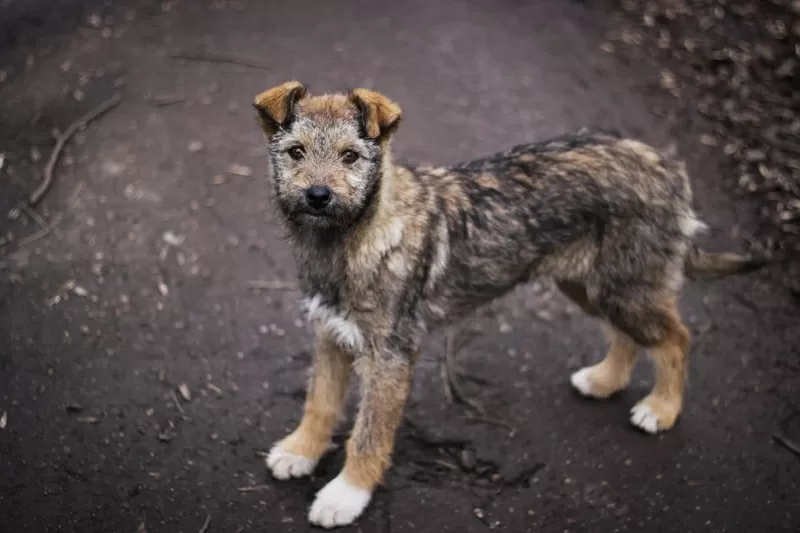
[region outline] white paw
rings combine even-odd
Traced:
[[[630,420],[632,424],[651,434],[657,433],[659,429],[659,421],[657,416],[647,404],[640,403],[634,406],[631,410],[631,416]]]
[[[570,378],[572,386],[584,396],[594,396],[592,389],[592,385],[590,377],[591,373],[591,368],[587,367],[579,370],[573,373]]]
[[[275,445],[271,450],[266,460],[266,465],[271,471],[273,476],[280,480],[285,480],[294,477],[302,477],[311,474],[318,461],[300,455],[287,452],[282,449],[279,445]]]
[[[309,512],[309,521],[313,524],[329,529],[334,527],[352,524],[364,510],[367,506],[371,498],[371,491],[356,487],[347,482],[341,473],[318,492]]]

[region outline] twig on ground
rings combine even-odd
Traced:
[[[778,443],[797,455],[800,456],[800,445],[790,440],[782,434],[777,433],[773,435],[773,439]]]
[[[250,68],[262,69],[266,70],[270,68],[256,60],[227,53],[211,52],[196,52],[192,53],[186,52],[177,52],[168,56],[173,59],[179,59],[193,61],[233,64]]]
[[[164,107],[184,102],[186,101],[186,97],[175,95],[167,95],[165,96],[160,96],[154,97],[149,100],[154,106],[159,107]]]
[[[455,359],[455,355],[458,350],[455,346],[455,332],[451,329],[446,333],[445,352],[445,357],[441,367],[442,378],[445,395],[449,404],[457,402],[467,406],[469,410],[467,413],[468,418],[477,422],[481,422],[504,427],[512,432],[515,428],[508,422],[499,418],[489,415],[481,402],[474,398],[469,397],[462,389],[459,374],[461,374],[456,367]]]
[[[483,415],[474,413],[468,413],[467,416],[471,420],[497,426],[504,427],[510,431],[514,431],[516,429],[510,423],[502,419],[493,417],[487,415]]]
[[[30,206],[24,202],[20,202],[19,205],[20,209],[26,213],[42,230],[48,226],[45,220]]]
[[[205,521],[198,533],[206,533],[209,527],[211,519],[211,514],[207,515],[207,516]]]
[[[173,402],[180,413],[183,417],[186,417],[186,413],[175,391],[176,390],[171,390],[172,398],[173,398]]]
[[[289,291],[298,289],[297,283],[289,281],[277,280],[252,280],[247,282],[247,286],[253,289],[262,290],[284,290]]]
[[[446,333],[445,350],[445,359],[442,365],[442,375],[445,391],[445,395],[449,403],[459,402],[465,405],[480,415],[485,417],[487,413],[484,407],[478,400],[469,397],[464,393],[457,376],[457,371],[455,365],[455,357],[454,340],[455,334],[452,329]]]
[[[50,227],[46,227],[22,239],[18,243],[18,247],[21,248],[29,245],[37,241],[46,236],[50,233]]]
[[[259,492],[260,491],[269,490],[271,486],[267,485],[257,485],[253,486],[247,486],[238,488],[237,491],[241,493]]]
[[[121,102],[122,98],[118,93],[115,96],[96,107],[79,119],[68,126],[64,132],[58,135],[55,146],[45,169],[44,178],[40,184],[30,195],[27,202],[30,207],[34,207],[43,197],[50,187],[53,181],[55,167],[66,144],[76,132],[115,107]]]

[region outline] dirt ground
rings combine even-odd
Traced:
[[[0,529],[4,532],[304,532],[311,497],[342,465],[341,448],[329,455],[311,480],[276,482],[267,475],[262,454],[295,423],[300,411],[311,339],[291,286],[294,271],[271,204],[265,149],[250,103],[256,92],[290,78],[301,79],[317,92],[362,85],[382,90],[403,105],[406,117],[393,145],[398,160],[446,164],[588,125],[610,127],[661,145],[676,143],[694,178],[698,210],[713,229],[703,243],[710,248],[746,249],[747,239],[758,240],[757,204],[727,187],[725,162],[698,139],[711,128],[704,117],[684,111],[664,121],[672,100],[653,88],[659,71],[605,52],[602,45],[615,20],[605,3],[557,0],[476,2],[461,0],[386,2],[266,2],[231,0],[101,2],[0,0],[0,306]],[[502,425],[471,419],[463,406],[447,404],[439,374],[445,339],[441,332],[427,341],[390,475],[363,517],[346,531],[415,532],[795,532],[800,530],[800,459],[790,448],[800,441],[800,309],[779,266],[745,277],[687,286],[682,307],[695,337],[686,407],[677,427],[662,436],[646,436],[627,425],[628,410],[651,386],[651,369],[643,358],[629,390],[606,402],[583,401],[569,388],[569,372],[600,357],[605,345],[600,329],[542,283],[521,289],[462,325],[455,338],[466,387]],[[54,183],[32,214],[17,206],[43,179],[54,135],[116,93],[123,101],[70,139],[54,174]]]

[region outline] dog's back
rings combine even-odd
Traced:
[[[561,281],[582,283],[592,295],[601,291],[636,286],[645,282],[651,287],[679,288],[684,262],[696,231],[702,227],[691,206],[691,189],[683,166],[642,143],[601,132],[583,131],[540,143],[520,145],[501,153],[443,170],[420,172],[421,178],[435,194],[442,206],[431,225],[446,224],[448,232],[438,232],[438,247],[449,249],[448,274],[441,276],[441,303],[449,316],[462,314],[485,298],[494,297],[535,276],[546,275]]]

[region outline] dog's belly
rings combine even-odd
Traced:
[[[423,314],[427,329],[432,330],[442,327],[462,319],[466,317],[495,300],[504,296],[510,292],[516,287],[531,278],[527,277],[515,279],[510,278],[502,282],[496,281],[491,281],[479,277],[459,278],[461,279],[450,278],[438,288],[436,292],[423,302]]]

